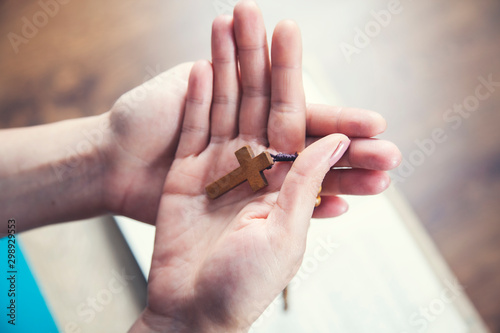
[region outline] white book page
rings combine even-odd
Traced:
[[[341,332],[400,333],[427,332],[431,333],[454,332],[469,332],[468,325],[454,305],[463,295],[456,281],[439,281],[419,247],[385,194],[372,197],[349,197],[351,207],[348,213],[335,219],[313,220],[308,235],[307,248],[303,263],[297,275],[290,283],[288,295],[289,309],[285,313],[281,296],[275,300],[255,323],[251,331],[255,333],[274,332],[307,332],[324,333]]]
[[[156,230],[155,226],[144,223],[122,216],[113,216],[118,226],[129,246],[131,251],[135,258],[146,280],[148,279],[154,246],[155,230]]]

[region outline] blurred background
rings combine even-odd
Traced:
[[[257,1],[263,11],[270,38],[273,27],[280,19],[291,18],[299,24],[303,35],[305,69],[312,77],[329,84],[322,93],[328,97],[333,96],[344,105],[376,110],[388,120],[388,130],[382,137],[396,142],[405,157],[402,166],[392,174],[393,181],[404,194],[480,314],[493,332],[500,332],[500,1],[495,0],[383,1],[340,0],[334,1],[318,0],[304,1]],[[235,0],[150,1],[114,0],[58,0],[26,1],[2,0],[0,7],[0,128],[28,126],[106,112],[121,94],[144,82],[145,78],[181,63],[210,57],[211,22],[218,14],[230,14]]]

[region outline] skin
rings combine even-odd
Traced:
[[[302,86],[301,67],[301,41],[299,28],[291,21],[280,22],[273,33],[270,61],[261,13],[253,2],[241,2],[235,8],[234,17],[220,17],[213,23],[212,62],[198,61],[191,70],[188,86],[186,108],[177,152],[165,181],[158,211],[155,246],[148,287],[148,306],[134,326],[131,332],[246,332],[251,324],[283,289],[298,270],[305,250],[306,236],[311,216],[336,216],[345,211],[345,203],[335,195],[343,193],[369,194],[381,191],[389,184],[383,170],[393,168],[399,161],[399,154],[392,144],[367,138],[350,139],[344,134],[327,134],[337,131],[358,137],[375,135],[385,127],[383,120],[366,111],[313,106],[319,114],[308,115]],[[204,186],[237,167],[233,152],[245,144],[250,144],[256,153],[263,151],[302,152],[293,165],[280,164],[265,172],[270,185],[256,194],[243,185],[213,201],[206,197]],[[325,177],[323,204],[315,212],[313,207],[320,185]],[[351,170],[329,171],[333,164],[355,168]],[[306,139],[306,132],[326,137],[319,139],[311,136]],[[333,121],[320,121],[322,114]],[[361,114],[370,118],[369,124]]]
[[[212,29],[212,62],[204,61],[179,65],[120,97],[110,111],[98,116],[26,128],[0,130],[0,201],[2,219],[15,218],[17,232],[53,223],[84,218],[106,213],[120,214],[157,225],[156,238],[148,289],[148,305],[130,332],[244,332],[287,284],[301,265],[310,218],[338,216],[346,211],[348,205],[337,195],[346,194],[363,195],[380,193],[390,184],[386,171],[398,166],[401,156],[393,143],[371,138],[385,131],[386,121],[378,114],[371,111],[305,103],[301,74],[301,41],[299,28],[291,21],[280,22],[273,33],[270,58],[262,15],[253,1],[242,1],[235,8],[233,17],[221,16],[214,21]],[[206,197],[203,187],[238,166],[233,152],[248,143],[257,154],[264,150],[272,152],[301,153],[291,167],[289,163],[276,165],[265,173],[270,186],[254,194],[245,183],[213,202]],[[322,205],[313,209],[318,190],[323,181]],[[330,171],[332,163],[351,169]]]

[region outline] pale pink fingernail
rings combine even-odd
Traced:
[[[340,159],[346,151],[349,146],[350,142],[350,140],[342,140],[338,145],[335,150],[331,156],[329,160],[329,163],[330,167],[333,167]]]

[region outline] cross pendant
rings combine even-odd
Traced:
[[[255,157],[251,148],[247,145],[236,151],[235,154],[240,165],[239,167],[223,177],[205,187],[209,198],[215,199],[232,189],[246,181],[249,183],[254,192],[259,190],[268,185],[267,181],[263,172],[267,168],[271,167],[274,163],[273,159],[267,151],[263,152]]]

